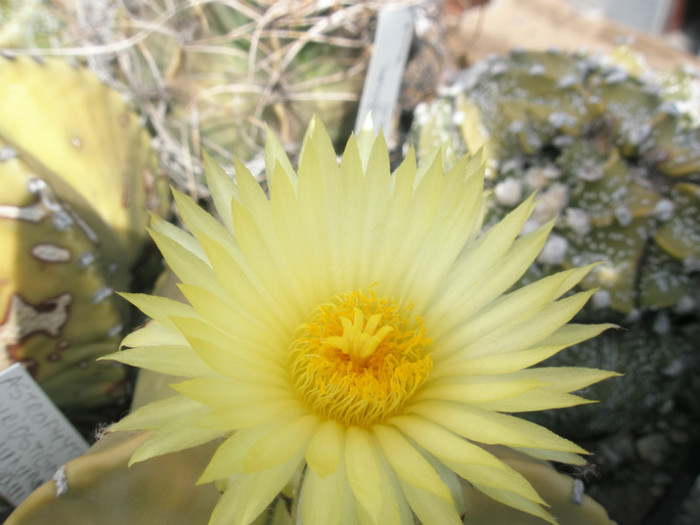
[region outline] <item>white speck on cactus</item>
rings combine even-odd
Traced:
[[[498,203],[504,206],[513,207],[521,201],[522,197],[522,183],[520,180],[513,177],[508,177],[497,184],[494,190],[494,197]]]
[[[560,265],[564,261],[569,245],[567,239],[561,236],[552,233],[546,242],[542,251],[539,255],[537,259],[541,264]]]

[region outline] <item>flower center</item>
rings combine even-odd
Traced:
[[[392,299],[379,298],[370,290],[350,292],[337,297],[333,302],[318,306],[306,322],[300,327],[290,353],[290,369],[297,393],[310,409],[323,417],[334,419],[342,425],[369,426],[399,412],[432,369],[432,361],[428,352],[430,345],[420,318],[410,316],[410,308],[403,308]]]

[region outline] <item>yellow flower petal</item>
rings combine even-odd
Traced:
[[[442,425],[456,433],[471,440],[486,444],[503,444],[508,446],[541,448],[567,452],[586,453],[586,451],[569,441],[558,436],[545,428],[535,424],[518,418],[473,407],[462,406],[433,401],[423,401],[409,407],[408,411],[417,414]]]
[[[210,377],[219,375],[209,366],[187,345],[162,345],[160,346],[146,346],[134,348],[106,355],[99,359],[107,359],[169,375],[188,377]]]
[[[167,298],[138,293],[120,293],[120,295],[130,302],[146,315],[164,326],[175,329],[175,325],[170,320],[170,316],[177,316],[184,317],[189,316],[198,317],[198,314],[193,310],[191,306],[184,303]],[[165,341],[156,339],[155,344],[167,344]],[[140,345],[145,343],[137,343],[134,345]]]
[[[426,491],[413,487],[400,479],[401,488],[411,508],[418,518],[422,525],[462,525],[462,521],[455,507],[452,503],[438,497]]]
[[[432,467],[415,448],[396,430],[389,426],[376,425],[372,431],[382,449],[384,456],[394,470],[403,481],[412,486],[429,492],[448,502],[452,502],[451,493]]]
[[[322,478],[313,470],[309,470],[305,475],[301,495],[301,522],[305,525],[354,525],[358,523],[357,514],[354,505],[354,499],[346,481],[344,466],[342,462],[334,472]]]
[[[557,525],[557,520],[540,505],[527,498],[521,496],[514,493],[477,485],[478,489],[497,501],[512,507],[541,518],[550,523]]]
[[[405,416],[400,416],[390,419],[388,423],[395,426],[440,460],[472,465],[482,465],[507,470],[506,464],[482,448],[462,438],[440,425],[419,417]]]
[[[306,460],[309,468],[317,474],[321,478],[325,478],[336,471],[342,457],[343,437],[343,429],[333,420],[326,420],[319,426],[308,447],[306,453]]]
[[[548,358],[565,348],[598,335],[603,331],[615,327],[611,324],[589,325],[568,324],[561,327],[549,336],[539,342],[538,346],[519,351],[513,351],[505,353],[498,353],[465,359],[458,362],[443,363],[435,369],[431,377],[435,380],[447,376],[455,376],[489,374],[503,374],[513,372],[536,364]]]
[[[146,441],[137,448],[129,461],[129,465],[157,456],[190,448],[206,443],[222,436],[225,432],[218,430],[213,430],[199,427],[197,423],[201,417],[202,411],[196,411],[185,416],[179,417],[160,427],[151,434]]]
[[[456,262],[451,272],[443,286],[443,292],[431,305],[429,311],[425,315],[426,323],[433,331],[432,320],[436,321],[450,312],[455,312],[455,307],[460,301],[465,290],[482,280],[496,264],[500,262],[510,248],[533,208],[532,196],[509,214],[500,222],[480,237],[477,241],[472,243]],[[532,256],[533,260],[541,249],[541,245]],[[541,240],[543,247],[545,238]],[[442,334],[436,333],[436,338]]]
[[[231,203],[238,193],[235,183],[213,159],[204,149],[203,154],[204,169],[207,185],[210,191],[217,213],[226,229],[232,234],[233,230],[231,210]]]
[[[174,328],[174,324],[168,319],[169,326],[162,325],[156,322],[152,322],[128,335],[122,340],[121,347],[131,348],[143,346],[185,345],[187,345],[186,339]]]
[[[194,414],[202,415],[208,412],[209,409],[201,404],[179,395],[175,395],[153,402],[131,413],[110,427],[110,431],[147,430],[152,430],[160,427],[172,422],[176,418]]]
[[[436,400],[451,401],[470,404],[476,404],[501,401],[506,404],[509,399],[530,391],[545,384],[538,380],[526,380],[515,378],[504,377],[499,380],[489,376],[466,376],[458,383],[445,384],[445,381],[428,381],[415,395],[411,401],[415,402],[426,400]]]
[[[200,260],[206,262],[206,256],[197,241],[190,233],[183,230],[168,222],[157,215],[153,214],[150,219],[151,232],[156,232],[162,236],[170,239]]]
[[[262,471],[239,475],[235,477],[220,499],[210,518],[209,525],[248,525],[262,512],[285,486],[300,465],[302,454],[299,450],[289,461]]]
[[[288,386],[288,377],[281,364],[265,356],[259,346],[252,342],[237,339],[222,333],[207,323],[197,319],[173,317],[173,321],[203,361],[220,373],[241,381],[259,382],[272,381],[283,386]]]
[[[256,403],[247,402],[239,404],[233,404],[213,409],[205,416],[200,421],[201,426],[214,430],[230,430],[246,428],[262,424],[274,418],[279,418],[280,414],[300,416],[306,413],[296,400],[288,399],[278,400],[273,399],[269,400],[261,400]]]
[[[275,429],[304,414],[298,411],[289,411],[292,413],[283,413],[277,418],[264,421],[257,425],[238,430],[225,440],[217,449],[209,463],[200,477],[197,483],[205,483],[221,479],[225,479],[243,472],[245,457],[250,448]]]
[[[383,506],[380,469],[375,456],[373,441],[369,433],[364,429],[352,426],[346,429],[345,438],[345,460],[348,483],[358,503],[368,514],[373,523],[379,523],[379,517]]]
[[[301,449],[305,451],[306,445],[319,424],[319,420],[317,416],[310,414],[294,420],[275,429],[259,441],[249,450],[244,459],[244,472],[254,472],[270,468],[288,460]]]
[[[252,399],[259,400],[276,400],[291,399],[288,389],[264,383],[250,383],[233,381],[228,378],[213,378],[193,379],[169,385],[174,390],[199,403],[212,407],[223,407],[235,404],[248,402]]]

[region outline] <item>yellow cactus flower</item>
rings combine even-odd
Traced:
[[[581,368],[529,368],[564,348],[601,333],[608,325],[567,324],[593,292],[568,293],[591,267],[566,270],[509,292],[541,250],[552,224],[519,236],[534,204],[531,198],[482,235],[483,165],[479,157],[464,158],[445,174],[438,153],[417,169],[413,151],[392,174],[385,141],[367,129],[349,140],[339,163],[322,123],[315,119],[305,136],[297,174],[276,139],[269,135],[265,151],[269,198],[242,164],[236,165],[236,184],[208,159],[205,170],[220,223],[180,192],[174,195],[187,232],[155,217],[150,233],[181,282],[180,288],[189,303],[133,293],[126,297],[155,321],[124,339],[127,350],[110,355],[113,360],[189,379],[172,385],[177,394],[136,411],[114,426],[114,430],[152,429],[149,439],[133,454],[132,463],[222,438],[199,482],[219,482],[226,488],[211,517],[210,524],[249,524],[292,479],[299,489],[297,520],[306,525],[353,524],[414,524],[414,515],[422,524],[459,524],[459,477],[496,500],[554,523],[539,495],[523,477],[481,446],[501,444],[538,458],[581,464],[583,449],[540,426],[510,414],[576,405],[588,401],[569,393],[616,374]]]

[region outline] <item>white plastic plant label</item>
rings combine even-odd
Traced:
[[[52,477],[59,467],[85,452],[88,446],[82,436],[78,433],[20,364],[15,364],[0,372],[0,495],[13,505],[18,505],[37,487]]]
[[[375,131],[383,130],[386,141],[391,142],[394,117],[406,63],[414,30],[414,9],[409,6],[387,6],[379,12],[377,28],[370,60],[360,101],[354,132],[358,133],[370,113]]]

